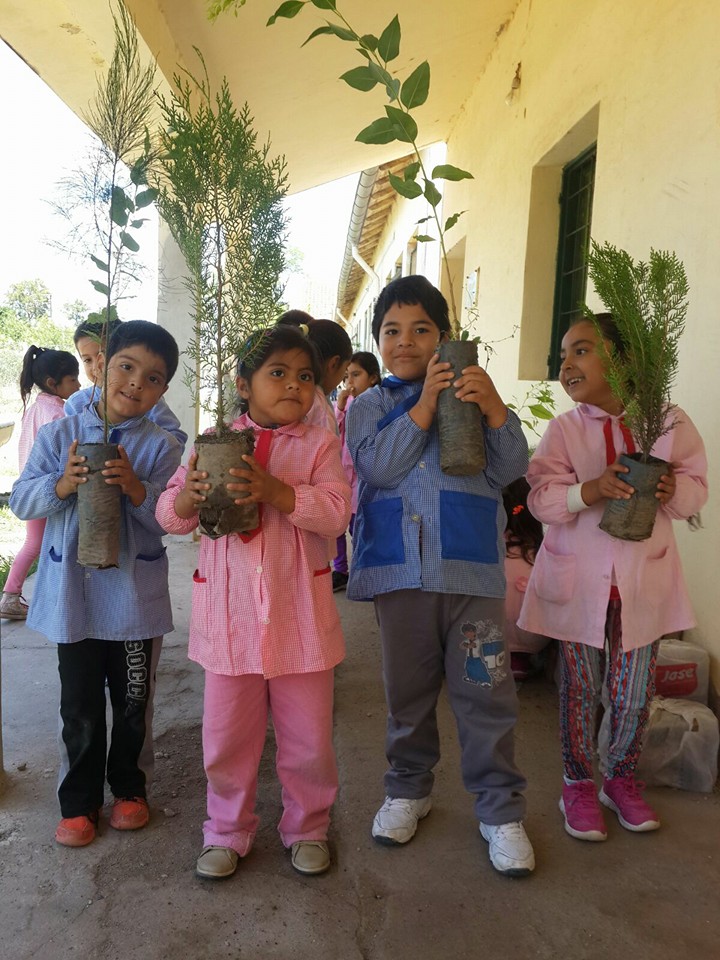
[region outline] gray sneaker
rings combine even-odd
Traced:
[[[489,842],[489,857],[494,868],[500,873],[510,876],[522,876],[530,874],[534,870],[535,864],[534,852],[521,821],[517,821],[498,825],[490,825],[480,822],[480,832],[484,839]]]
[[[393,798],[387,796],[384,803],[375,816],[372,828],[372,836],[379,843],[389,845],[397,845],[407,843],[415,834],[419,820],[424,818],[430,812],[432,804],[430,796],[419,799]]]

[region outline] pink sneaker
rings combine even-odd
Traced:
[[[598,842],[606,840],[607,832],[601,809],[599,805],[594,782],[590,779],[563,784],[562,796],[559,802],[559,807],[565,818],[565,830],[572,836],[579,839]]]
[[[603,778],[603,784],[599,796],[601,802],[616,813],[622,826],[633,832],[644,832],[656,830],[661,826],[658,815],[644,800],[642,794],[644,784],[636,781],[633,775],[623,777],[616,777],[612,779]]]

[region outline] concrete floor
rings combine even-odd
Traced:
[[[444,703],[439,707],[444,756],[437,769],[434,809],[407,848],[381,848],[370,839],[371,818],[382,799],[384,709],[377,634],[371,605],[338,600],[346,631],[348,658],[337,670],[336,740],[342,785],[332,824],[333,869],[323,877],[303,878],[293,871],[275,830],[281,808],[270,748],[263,757],[258,803],[262,824],[254,849],[230,881],[198,881],[192,869],[200,848],[205,786],[200,745],[202,673],[185,655],[194,544],[177,540],[169,543],[176,631],[167,637],[160,665],[156,711],[156,779],[151,792],[152,821],[146,830],[122,835],[103,824],[99,838],[87,848],[72,850],[54,844],[53,833],[59,814],[55,797],[57,682],[55,648],[21,624],[1,623],[6,784],[0,800],[0,956],[5,960],[154,960],[245,957],[251,960],[495,960],[631,958],[637,960],[720,957],[720,912],[716,903],[720,862],[720,798],[659,789],[648,792],[664,818],[658,834],[629,834],[608,814],[609,838],[605,844],[582,843],[565,835],[557,806],[560,772],[554,687],[542,678],[523,685],[517,739],[518,759],[529,780],[527,829],[536,849],[537,871],[530,879],[507,879],[493,872],[460,779],[453,721]]]

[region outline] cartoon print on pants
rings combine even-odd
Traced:
[[[464,622],[460,628],[464,638],[460,645],[466,652],[465,666],[463,680],[470,683],[490,687],[504,679],[507,673],[504,668],[505,652],[503,637],[498,625],[491,620],[483,620],[475,622]]]

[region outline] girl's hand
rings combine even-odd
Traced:
[[[410,418],[423,429],[429,429],[437,411],[438,396],[441,392],[449,387],[454,376],[450,363],[439,360],[439,354],[435,353],[429,361],[421,395],[417,403],[409,412]]]
[[[463,368],[461,377],[452,383],[456,390],[456,397],[464,402],[475,402],[484,414],[489,427],[494,428],[502,426],[507,418],[507,408],[499,394],[492,380],[482,367],[474,365]]]
[[[591,506],[603,499],[628,500],[634,492],[634,488],[620,478],[620,474],[630,472],[628,468],[617,461],[608,466],[601,476],[594,480],[583,483],[581,490],[582,499],[587,505]]]
[[[655,497],[662,503],[667,503],[674,496],[676,489],[676,480],[672,465],[670,465],[668,474],[661,476],[657,486],[657,490]]]
[[[176,514],[183,519],[189,519],[197,513],[201,504],[206,500],[205,491],[210,490],[210,484],[206,482],[208,475],[206,471],[197,471],[198,453],[194,452],[189,459],[184,487],[175,499],[174,508]]]
[[[348,399],[352,394],[351,388],[345,387],[338,393],[337,400],[337,406],[340,411],[344,411],[346,407]]]
[[[243,455],[242,459],[247,464],[247,468],[232,468],[228,471],[232,476],[247,479],[247,483],[229,483],[225,485],[230,494],[249,491],[249,495],[235,499],[235,505],[241,505],[251,503],[266,503],[283,513],[290,514],[295,510],[295,491],[293,487],[284,483],[264,470],[251,455]]]
[[[84,465],[86,457],[77,455],[78,439],[72,442],[68,452],[68,457],[62,477],[58,480],[55,490],[57,497],[63,501],[76,492],[79,485],[87,482],[88,467]]]
[[[119,459],[109,460],[105,462],[106,469],[100,471],[105,478],[106,484],[119,486],[121,490],[130,500],[134,506],[138,507],[143,503],[146,497],[146,489],[135,473],[123,445],[118,445]]]

